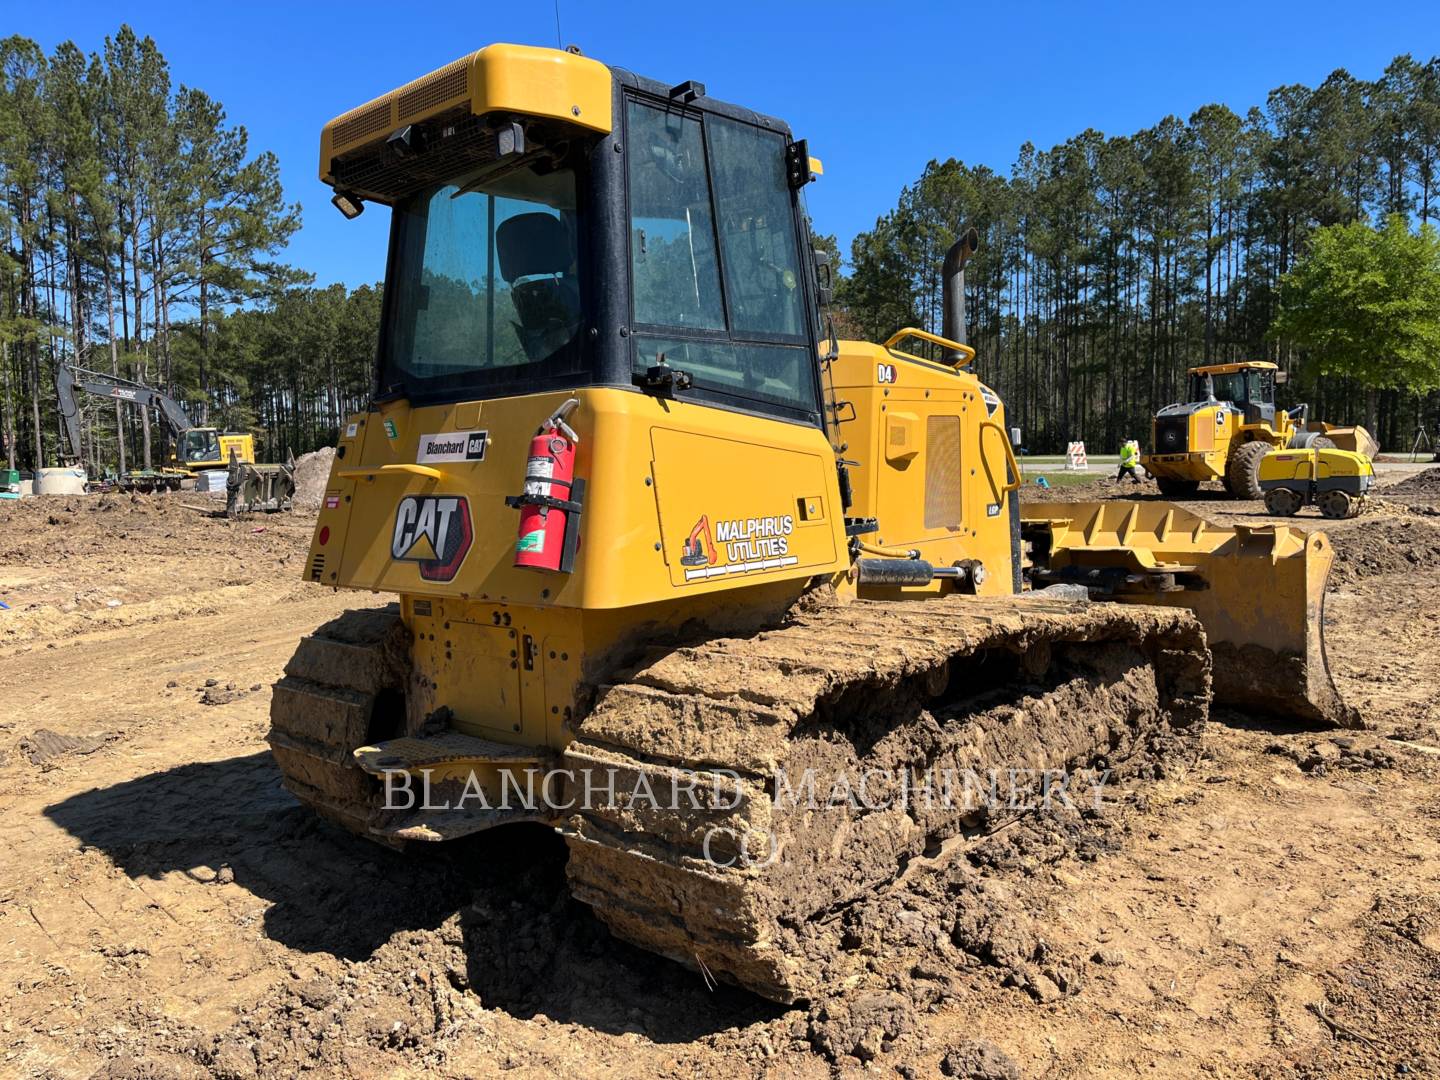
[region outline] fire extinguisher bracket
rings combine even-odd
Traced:
[[[568,512],[560,565],[560,573],[572,573],[579,544],[579,526],[581,521],[586,482],[583,478],[576,478],[573,482],[571,491],[573,510]]]
[[[524,494],[522,495],[505,497],[505,504],[512,509],[519,509],[526,506],[531,506],[555,509],[577,514],[581,511],[582,505],[578,499],[564,500],[545,495],[536,495]],[[580,480],[576,480],[572,487],[572,495],[576,495],[576,491],[584,482]]]
[[[585,498],[586,482],[583,478],[575,478],[571,485],[571,499],[565,500],[546,495],[526,494],[505,497],[504,501],[507,508],[518,509],[529,506],[556,509],[567,513],[560,564],[558,570],[562,573],[572,573],[579,542],[579,528]]]

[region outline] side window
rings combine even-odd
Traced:
[[[1274,400],[1274,377],[1272,372],[1266,370],[1249,372],[1251,380],[1251,400],[1260,403],[1271,404]]]
[[[746,124],[711,116],[707,121],[712,147],[716,204],[733,336],[744,337],[754,334],[799,337],[805,335],[805,317],[791,195],[785,172],[785,142],[780,135]]]
[[[631,206],[630,251],[636,324],[724,331],[725,323],[701,123],[692,117],[633,101],[628,104],[627,164]]]

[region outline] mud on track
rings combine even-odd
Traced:
[[[271,689],[300,635],[347,608],[387,598],[333,594],[297,583],[311,522],[261,517],[231,524],[183,509],[180,498],[32,500],[0,510],[0,728],[0,1076],[479,1075],[674,1076],[985,1075],[1384,1075],[1440,1069],[1440,909],[1440,715],[1440,574],[1427,555],[1440,523],[1403,502],[1331,529],[1343,568],[1328,602],[1330,657],[1343,691],[1373,727],[1347,735],[1275,731],[1234,713],[1209,726],[1197,759],[1085,811],[1015,823],[984,842],[929,851],[912,863],[903,889],[879,892],[848,908],[835,930],[853,976],[805,1008],[775,1006],[620,943],[566,890],[564,841],[524,826],[416,857],[391,854],[314,819],[283,789],[263,743]],[[1259,506],[1202,499],[1188,505],[1222,519],[1263,520]]]

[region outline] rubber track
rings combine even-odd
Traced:
[[[273,691],[269,743],[286,788],[321,816],[355,834],[380,843],[387,843],[369,831],[380,790],[379,782],[356,767],[350,752],[370,741],[376,701],[382,693],[403,688],[408,662],[408,637],[395,604],[385,608],[348,611],[302,639]]]
[[[565,756],[565,768],[594,783],[587,803],[579,780],[571,787],[580,809],[563,820],[571,887],[622,939],[785,1003],[807,998],[837,977],[833,947],[815,928],[853,901],[896,879],[906,864],[940,839],[995,828],[1006,816],[971,807],[920,804],[810,809],[796,806],[805,769],[813,770],[822,802],[834,793],[833,779],[877,768],[879,777],[938,775],[938,769],[1067,768],[1157,761],[1177,745],[1193,745],[1208,712],[1211,664],[1199,624],[1187,610],[1033,599],[956,597],[942,600],[850,603],[800,613],[781,629],[671,651],[601,692]],[[770,866],[721,866],[740,835],[756,840],[755,853],[780,852]],[[688,793],[723,790],[719,809]],[[788,799],[777,789],[777,766],[792,785]],[[884,790],[866,797],[883,804]]]

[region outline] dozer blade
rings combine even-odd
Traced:
[[[1359,713],[1342,701],[1329,670],[1324,639],[1325,590],[1334,551],[1326,535],[1285,526],[1221,526],[1167,502],[1112,501],[1092,503],[1030,503],[1021,507],[1022,531],[1031,542],[1032,580],[1036,585],[1070,582],[1085,585],[1095,598],[1192,608],[1204,628],[1213,658],[1214,700],[1245,711],[1259,711],[1307,722],[1339,727],[1361,727]]]

